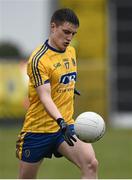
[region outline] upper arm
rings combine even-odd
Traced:
[[[36,90],[38,95],[40,99],[41,100],[46,97],[50,97],[49,96],[51,97],[51,88],[50,83],[45,83],[47,84],[44,84],[40,86],[36,87]]]

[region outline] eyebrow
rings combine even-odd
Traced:
[[[73,32],[69,30],[65,29],[61,29],[64,31],[71,32],[69,33],[76,34],[77,32],[78,31]]]

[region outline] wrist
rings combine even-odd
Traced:
[[[60,126],[61,124],[65,122],[63,118],[59,118],[56,120],[58,125]]]

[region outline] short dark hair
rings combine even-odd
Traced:
[[[59,9],[55,11],[51,18],[51,23],[54,22],[58,25],[60,25],[65,22],[69,22],[73,24],[78,26],[79,28],[79,20],[77,16],[74,12],[74,11],[68,8],[61,8],[63,9]]]

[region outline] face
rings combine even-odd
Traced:
[[[62,51],[66,49],[66,48],[70,43],[73,37],[77,32],[78,26],[73,24],[69,22],[64,22],[63,24],[59,25],[58,26],[54,23],[51,24],[51,29],[50,42],[52,46],[59,50],[63,50]]]

